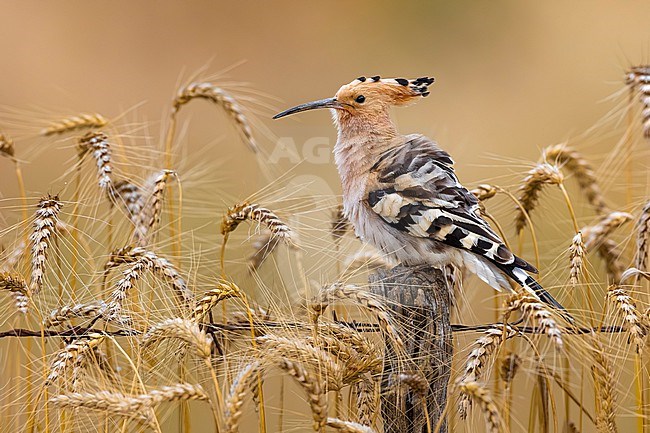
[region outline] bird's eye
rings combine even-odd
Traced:
[[[360,95],[356,97],[355,100],[358,103],[363,103],[365,100],[366,99],[364,95]]]

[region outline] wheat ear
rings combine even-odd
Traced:
[[[143,419],[149,419],[149,411],[162,402],[166,402],[182,400],[209,400],[208,396],[200,386],[186,383],[181,383],[162,387],[139,395],[127,395],[119,392],[99,391],[95,393],[76,393],[59,395],[52,398],[48,401],[53,405],[64,408],[83,408],[128,417],[137,417]]]
[[[66,133],[77,130],[95,128],[100,128],[105,126],[108,124],[108,120],[98,113],[90,114],[83,113],[78,115],[68,117],[52,123],[41,131],[41,135],[48,136]]]
[[[280,239],[272,234],[270,230],[267,229],[262,231],[259,235],[254,236],[251,244],[254,250],[254,251],[248,258],[248,266],[251,271],[256,271],[273,252],[277,247],[279,245]]]
[[[484,414],[487,424],[487,428],[490,433],[498,433],[504,431],[502,421],[496,405],[493,400],[489,391],[477,382],[473,381],[464,381],[459,384],[458,387],[462,394],[470,396],[472,400],[478,404]]]
[[[0,272],[0,290],[8,290],[14,298],[14,303],[18,311],[27,315],[29,303],[29,290],[26,282],[22,276],[16,273]]]
[[[32,268],[30,288],[34,294],[39,292],[43,284],[44,276],[46,269],[47,252],[51,247],[52,238],[56,234],[58,218],[62,205],[57,196],[52,196],[48,195],[40,200],[33,225],[33,231],[30,237],[31,245]]]
[[[111,174],[112,176],[111,157],[111,147],[106,134],[102,132],[89,132],[80,139],[78,145],[80,159],[84,157],[87,153],[92,152],[92,155],[96,162],[99,180],[98,183],[100,188],[105,189],[110,188],[112,183]]]
[[[597,182],[595,174],[591,166],[583,156],[575,150],[563,144],[557,144],[545,148],[543,152],[543,160],[567,169],[574,175],[580,187],[584,193],[588,201],[596,211],[597,213],[601,214],[607,211],[607,207],[601,190]]]
[[[570,284],[575,289],[578,284],[583,271],[583,265],[585,253],[585,245],[582,237],[582,233],[578,232],[573,238],[569,249],[570,269]]]
[[[141,347],[145,349],[154,344],[164,339],[171,338],[179,339],[190,345],[201,358],[207,359],[211,356],[212,338],[203,331],[196,322],[190,320],[179,318],[170,318],[154,325],[145,333],[141,339]]]
[[[146,245],[147,225],[143,220],[143,212],[145,201],[140,187],[127,180],[121,180],[113,184],[113,187],[107,190],[110,202],[116,204],[125,209],[129,218],[134,226],[134,232],[136,240],[139,245]]]
[[[522,185],[519,189],[519,195],[518,199],[521,205],[516,211],[515,222],[517,232],[521,231],[526,226],[527,220],[524,212],[529,213],[535,208],[541,191],[544,185],[560,185],[563,181],[563,176],[557,167],[546,163],[542,163],[537,165],[530,171],[524,179]]]
[[[90,319],[101,315],[107,310],[107,304],[101,300],[97,302],[89,303],[82,303],[69,306],[68,305],[52,310],[48,316],[43,321],[43,326],[47,328],[61,325],[69,321],[74,318],[83,318]]]
[[[485,201],[493,197],[497,194],[498,190],[495,186],[488,184],[480,184],[475,188],[469,191],[480,201]]]
[[[273,236],[283,240],[288,243],[291,243],[292,232],[288,225],[281,221],[274,212],[266,208],[260,206],[256,204],[240,203],[229,209],[222,221],[221,228],[221,233],[225,235],[233,231],[238,227],[240,223],[247,220],[266,225],[271,232]]]
[[[646,330],[641,319],[641,315],[638,311],[634,300],[630,295],[627,290],[617,285],[613,285],[608,288],[608,298],[613,301],[623,317],[623,322],[631,340],[635,343],[637,353],[641,353],[645,345]]]
[[[636,251],[635,258],[635,267],[643,271],[648,270],[647,264],[648,262],[650,239],[650,201],[648,201],[643,208],[637,223]]]
[[[331,224],[330,232],[334,242],[338,244],[345,235],[346,233],[350,231],[350,224],[347,218],[344,213],[343,205],[339,204],[336,208],[333,214]]]
[[[229,281],[223,280],[217,282],[216,287],[206,292],[202,296],[197,302],[191,316],[191,320],[199,322],[202,321],[209,311],[222,301],[232,297],[242,297],[243,295],[241,291],[237,285]]]
[[[234,378],[229,393],[226,398],[225,403],[225,421],[227,433],[237,433],[239,430],[239,421],[242,414],[242,407],[246,396],[255,385],[257,378],[257,374],[260,369],[260,363],[256,361],[243,367]]]
[[[643,132],[645,137],[650,137],[650,66],[646,65],[634,66],[628,71],[626,79],[627,84],[637,91],[640,100],[643,106],[642,115]]]
[[[326,425],[335,429],[342,433],[375,433],[375,430],[368,426],[358,423],[351,421],[346,421],[336,418],[327,418]]]
[[[521,311],[526,320],[537,323],[540,332],[544,332],[553,342],[558,349],[562,349],[563,345],[562,334],[561,330],[557,323],[553,317],[551,311],[540,301],[534,297],[526,295],[517,294],[511,296],[507,303],[507,314],[513,311],[517,310]]]
[[[321,431],[326,424],[327,416],[327,400],[323,390],[323,386],[318,377],[310,371],[301,363],[293,361],[289,359],[282,359],[278,364],[279,367],[293,377],[303,388],[308,396],[308,400],[312,413],[314,431]]]
[[[178,112],[182,106],[194,99],[206,99],[218,106],[222,107],[224,110],[235,123],[249,148],[255,153],[259,152],[259,147],[253,135],[252,129],[243,108],[237,100],[230,94],[223,89],[209,82],[201,82],[197,83],[192,83],[180,90],[173,102],[173,113]]]
[[[336,301],[351,301],[358,305],[363,307],[374,313],[377,317],[381,328],[390,336],[392,341],[400,348],[403,347],[403,342],[396,328],[392,325],[393,321],[388,309],[379,297],[357,286],[351,285],[334,284],[322,288],[315,302],[310,307],[312,314],[312,319],[315,323],[330,304]]]
[[[593,353],[595,364],[592,365],[591,372],[594,380],[595,388],[596,410],[597,414],[596,421],[599,432],[617,433],[618,431],[615,420],[616,418],[616,398],[614,376],[614,369],[606,355],[603,347],[595,338],[593,341],[594,346]]]
[[[66,346],[65,348],[58,352],[51,363],[50,372],[45,382],[46,386],[58,379],[68,370],[71,365],[80,363],[80,358],[87,352],[100,345],[105,340],[105,335],[98,333],[92,333],[76,339]]]
[[[14,143],[12,139],[8,136],[0,133],[0,155],[3,155],[13,160],[15,153]]]

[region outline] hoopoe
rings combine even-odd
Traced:
[[[308,110],[323,108],[330,109],[338,131],[338,137],[334,150],[335,160],[342,183],[344,213],[354,227],[357,236],[407,265],[427,264],[442,269],[449,265],[472,272],[495,289],[511,289],[507,277],[511,278],[534,296],[552,306],[563,310],[562,306],[527,273],[538,273],[531,264],[513,254],[480,214],[478,200],[459,181],[454,171],[452,158],[432,140],[420,134],[401,135],[396,129],[389,112],[390,106],[401,106],[429,95],[428,86],[434,83],[434,78],[425,77],[409,80],[403,78],[385,79],[374,77],[360,77],[340,88],[334,97],[299,105],[275,115],[275,119]]]

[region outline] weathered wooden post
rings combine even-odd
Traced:
[[[450,321],[451,299],[451,289],[441,270],[428,267],[408,267],[400,265],[388,271],[382,270],[370,275],[371,291],[391,301],[391,307],[404,340],[406,354],[412,361],[408,364],[399,364],[391,345],[387,344],[387,357],[383,374],[381,390],[381,411],[385,433],[427,433],[427,412],[431,428],[435,427],[445,408],[447,397],[447,386],[450,376],[453,347]],[[400,374],[420,373],[428,384],[424,397],[400,380]],[[442,425],[441,433],[447,433],[447,425],[446,420]],[[426,403],[426,412],[423,403],[423,398]],[[412,371],[402,371],[411,367]]]

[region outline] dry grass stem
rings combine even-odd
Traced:
[[[225,403],[225,421],[227,433],[237,433],[239,430],[239,421],[241,417],[244,400],[247,394],[251,393],[257,379],[257,374],[260,369],[260,363],[256,361],[243,367],[234,378],[229,393],[226,398]]]
[[[518,199],[523,209],[518,207],[516,211],[515,222],[517,232],[521,231],[525,227],[527,222],[524,212],[530,213],[535,207],[542,189],[544,185],[560,185],[563,181],[563,176],[558,168],[549,164],[542,163],[535,166],[524,179],[522,185],[519,189],[519,194]]]
[[[80,159],[84,157],[87,153],[92,152],[92,156],[96,162],[99,180],[98,183],[100,188],[105,189],[109,188],[112,182],[111,177],[112,173],[111,160],[111,147],[107,136],[102,132],[89,132],[80,139],[78,145]]]
[[[260,206],[256,204],[241,203],[229,209],[222,221],[221,228],[221,233],[225,235],[232,232],[238,227],[240,223],[247,220],[266,225],[272,234],[274,236],[290,244],[291,242],[292,232],[288,225],[281,221],[274,212],[266,208]]]
[[[33,225],[33,231],[30,236],[31,248],[32,267],[30,289],[35,294],[39,292],[43,284],[46,268],[46,261],[48,251],[51,247],[52,238],[56,233],[58,218],[62,205],[57,196],[52,196],[48,195],[40,200]]]
[[[98,113],[92,114],[80,114],[76,116],[68,117],[52,123],[41,131],[41,135],[48,136],[67,133],[72,131],[84,129],[99,128],[106,126],[108,124],[108,120]]]
[[[191,346],[200,357],[206,359],[210,358],[212,345],[213,343],[212,338],[203,331],[196,322],[190,320],[179,318],[169,318],[153,326],[141,337],[141,348],[145,349],[154,344],[164,339],[173,338],[179,339]]]
[[[570,280],[571,286],[575,289],[578,284],[583,271],[583,264],[585,253],[585,246],[582,237],[582,233],[578,232],[573,238],[572,243],[569,249],[570,267]]]
[[[251,126],[243,108],[233,96],[221,88],[207,82],[193,83],[180,90],[173,102],[173,114],[179,111],[180,107],[197,98],[206,99],[218,106],[221,106],[229,116],[235,123],[249,148],[255,153],[259,153],[259,147],[253,135]]]
[[[573,149],[562,144],[558,144],[544,148],[543,155],[543,160],[566,169],[574,175],[580,187],[584,193],[588,201],[596,211],[597,213],[601,214],[607,211],[607,207],[601,190],[597,182],[595,174],[590,164],[584,159],[580,153]]]

